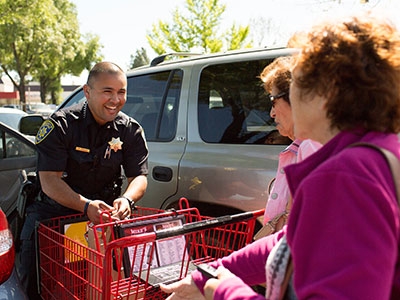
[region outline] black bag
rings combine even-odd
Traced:
[[[21,185],[17,201],[17,211],[20,218],[24,219],[26,207],[30,204],[34,202],[39,193],[40,188],[36,176],[36,172],[32,172],[26,173],[26,170],[22,170],[20,174]]]

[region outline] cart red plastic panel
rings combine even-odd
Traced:
[[[88,244],[66,234],[64,225],[68,223],[80,223],[82,215],[76,215],[52,219],[39,224],[37,232],[39,272],[42,299],[164,299],[168,296],[158,288],[158,284],[153,282],[157,272],[176,265],[173,260],[178,259],[178,272],[173,280],[182,279],[198,263],[210,261],[228,255],[234,251],[252,242],[257,217],[263,216],[263,210],[255,212],[244,221],[229,218],[227,222],[214,222],[216,219],[200,215],[196,208],[185,208],[175,211],[164,211],[138,207],[132,219],[93,226],[87,231],[93,235]],[[152,230],[140,232],[150,224],[159,224]],[[184,229],[184,233],[174,232],[175,228]],[[170,224],[177,226],[169,229]]]

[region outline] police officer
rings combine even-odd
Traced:
[[[147,185],[148,164],[147,166],[148,151],[142,127],[134,120],[120,111],[126,102],[127,78],[121,67],[109,62],[100,62],[93,67],[83,88],[87,101],[56,112],[42,124],[36,137],[38,156],[37,171],[41,189],[36,201],[27,208],[26,220],[21,235],[21,262],[19,272],[24,286],[32,299],[37,295],[35,264],[34,231],[36,221],[74,213],[82,212],[95,224],[99,223],[102,211],[109,211],[113,219],[123,219],[129,216],[133,206],[145,193]],[[129,185],[121,195],[121,167],[123,169]]]

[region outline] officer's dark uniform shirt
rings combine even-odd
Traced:
[[[36,142],[38,153],[37,171],[64,171],[63,179],[74,191],[90,199],[103,200],[112,205],[112,201],[117,197],[109,195],[110,190],[121,175],[121,165],[126,177],[134,177],[148,174],[148,167],[147,163],[148,151],[142,127],[132,118],[121,112],[117,116],[114,121],[101,126],[94,119],[86,102],[55,112],[48,120],[43,123],[36,137]]]

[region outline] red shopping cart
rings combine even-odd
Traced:
[[[198,264],[211,261],[229,254],[251,243],[257,218],[263,215],[263,210],[215,218],[200,215],[198,209],[188,207],[187,200],[181,199],[181,206],[179,210],[167,211],[138,207],[131,219],[92,226],[79,215],[57,218],[40,223],[37,230],[38,260],[41,295],[43,299],[163,299],[167,296],[159,288],[159,284],[172,282],[183,278]],[[86,232],[86,239],[78,238],[67,232],[74,225],[80,226],[81,235]]]

